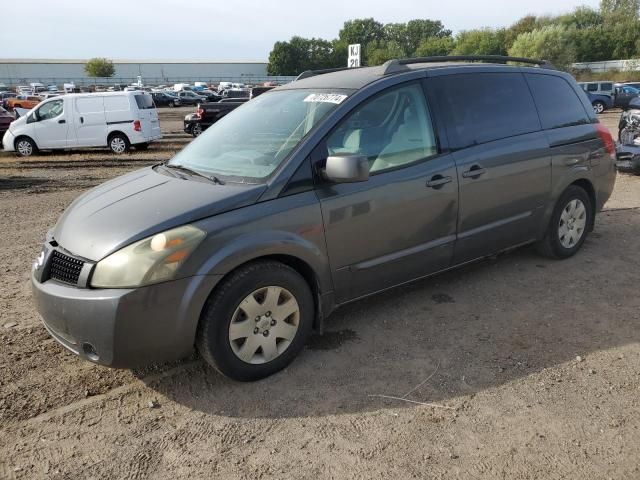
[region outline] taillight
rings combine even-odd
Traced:
[[[134,131],[140,132],[142,129],[140,120],[135,120],[133,124],[134,128]]]
[[[204,115],[204,109],[201,107],[199,105],[196,111],[196,116],[200,121]]]
[[[614,141],[612,136],[608,128],[599,122],[594,124],[596,131],[603,142],[606,150],[614,161],[616,157],[616,150]]]

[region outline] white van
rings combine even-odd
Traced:
[[[24,116],[11,123],[3,138],[3,146],[6,151],[15,151],[21,156],[29,156],[40,150],[97,147],[109,147],[113,153],[124,153],[132,146],[139,150],[146,149],[150,142],[162,138],[157,112],[151,95],[145,92],[114,92],[79,94],[71,94],[46,100],[35,107]]]

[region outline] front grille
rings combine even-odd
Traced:
[[[50,278],[66,283],[74,285],[77,285],[80,274],[85,262],[61,253],[55,249],[52,253],[49,274]]]

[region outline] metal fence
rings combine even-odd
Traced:
[[[236,75],[228,75],[204,77],[143,77],[142,82],[146,85],[172,85],[178,83],[185,83],[204,82],[208,84],[216,84],[222,81],[254,85],[266,82],[274,82],[278,84],[288,83],[294,80],[296,76],[262,76],[246,74],[240,74]],[[37,82],[47,85],[56,85],[61,88],[66,83],[74,83],[77,87],[95,85],[120,85],[125,86],[137,83],[139,77],[117,77],[99,77],[95,78],[79,77],[75,78],[55,77],[24,78],[6,77],[0,77],[0,84],[4,84],[9,87],[14,87],[18,85],[26,85]]]
[[[573,67],[578,70],[586,70],[597,73],[612,71],[640,71],[640,59],[628,59],[626,60],[615,60],[595,62],[590,62],[574,63]]]

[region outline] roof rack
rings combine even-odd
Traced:
[[[316,70],[308,70],[301,73],[296,77],[295,81],[300,80],[318,75],[340,71],[347,70],[351,67],[339,67],[335,68]]]
[[[541,60],[518,57],[503,56],[497,55],[466,55],[462,56],[441,56],[421,57],[389,60],[382,66],[383,70],[382,74],[384,75],[408,70],[405,65],[421,63],[458,62],[474,62],[501,63],[505,64],[508,62],[528,64],[536,65],[540,67],[553,69],[555,68],[548,60]]]

